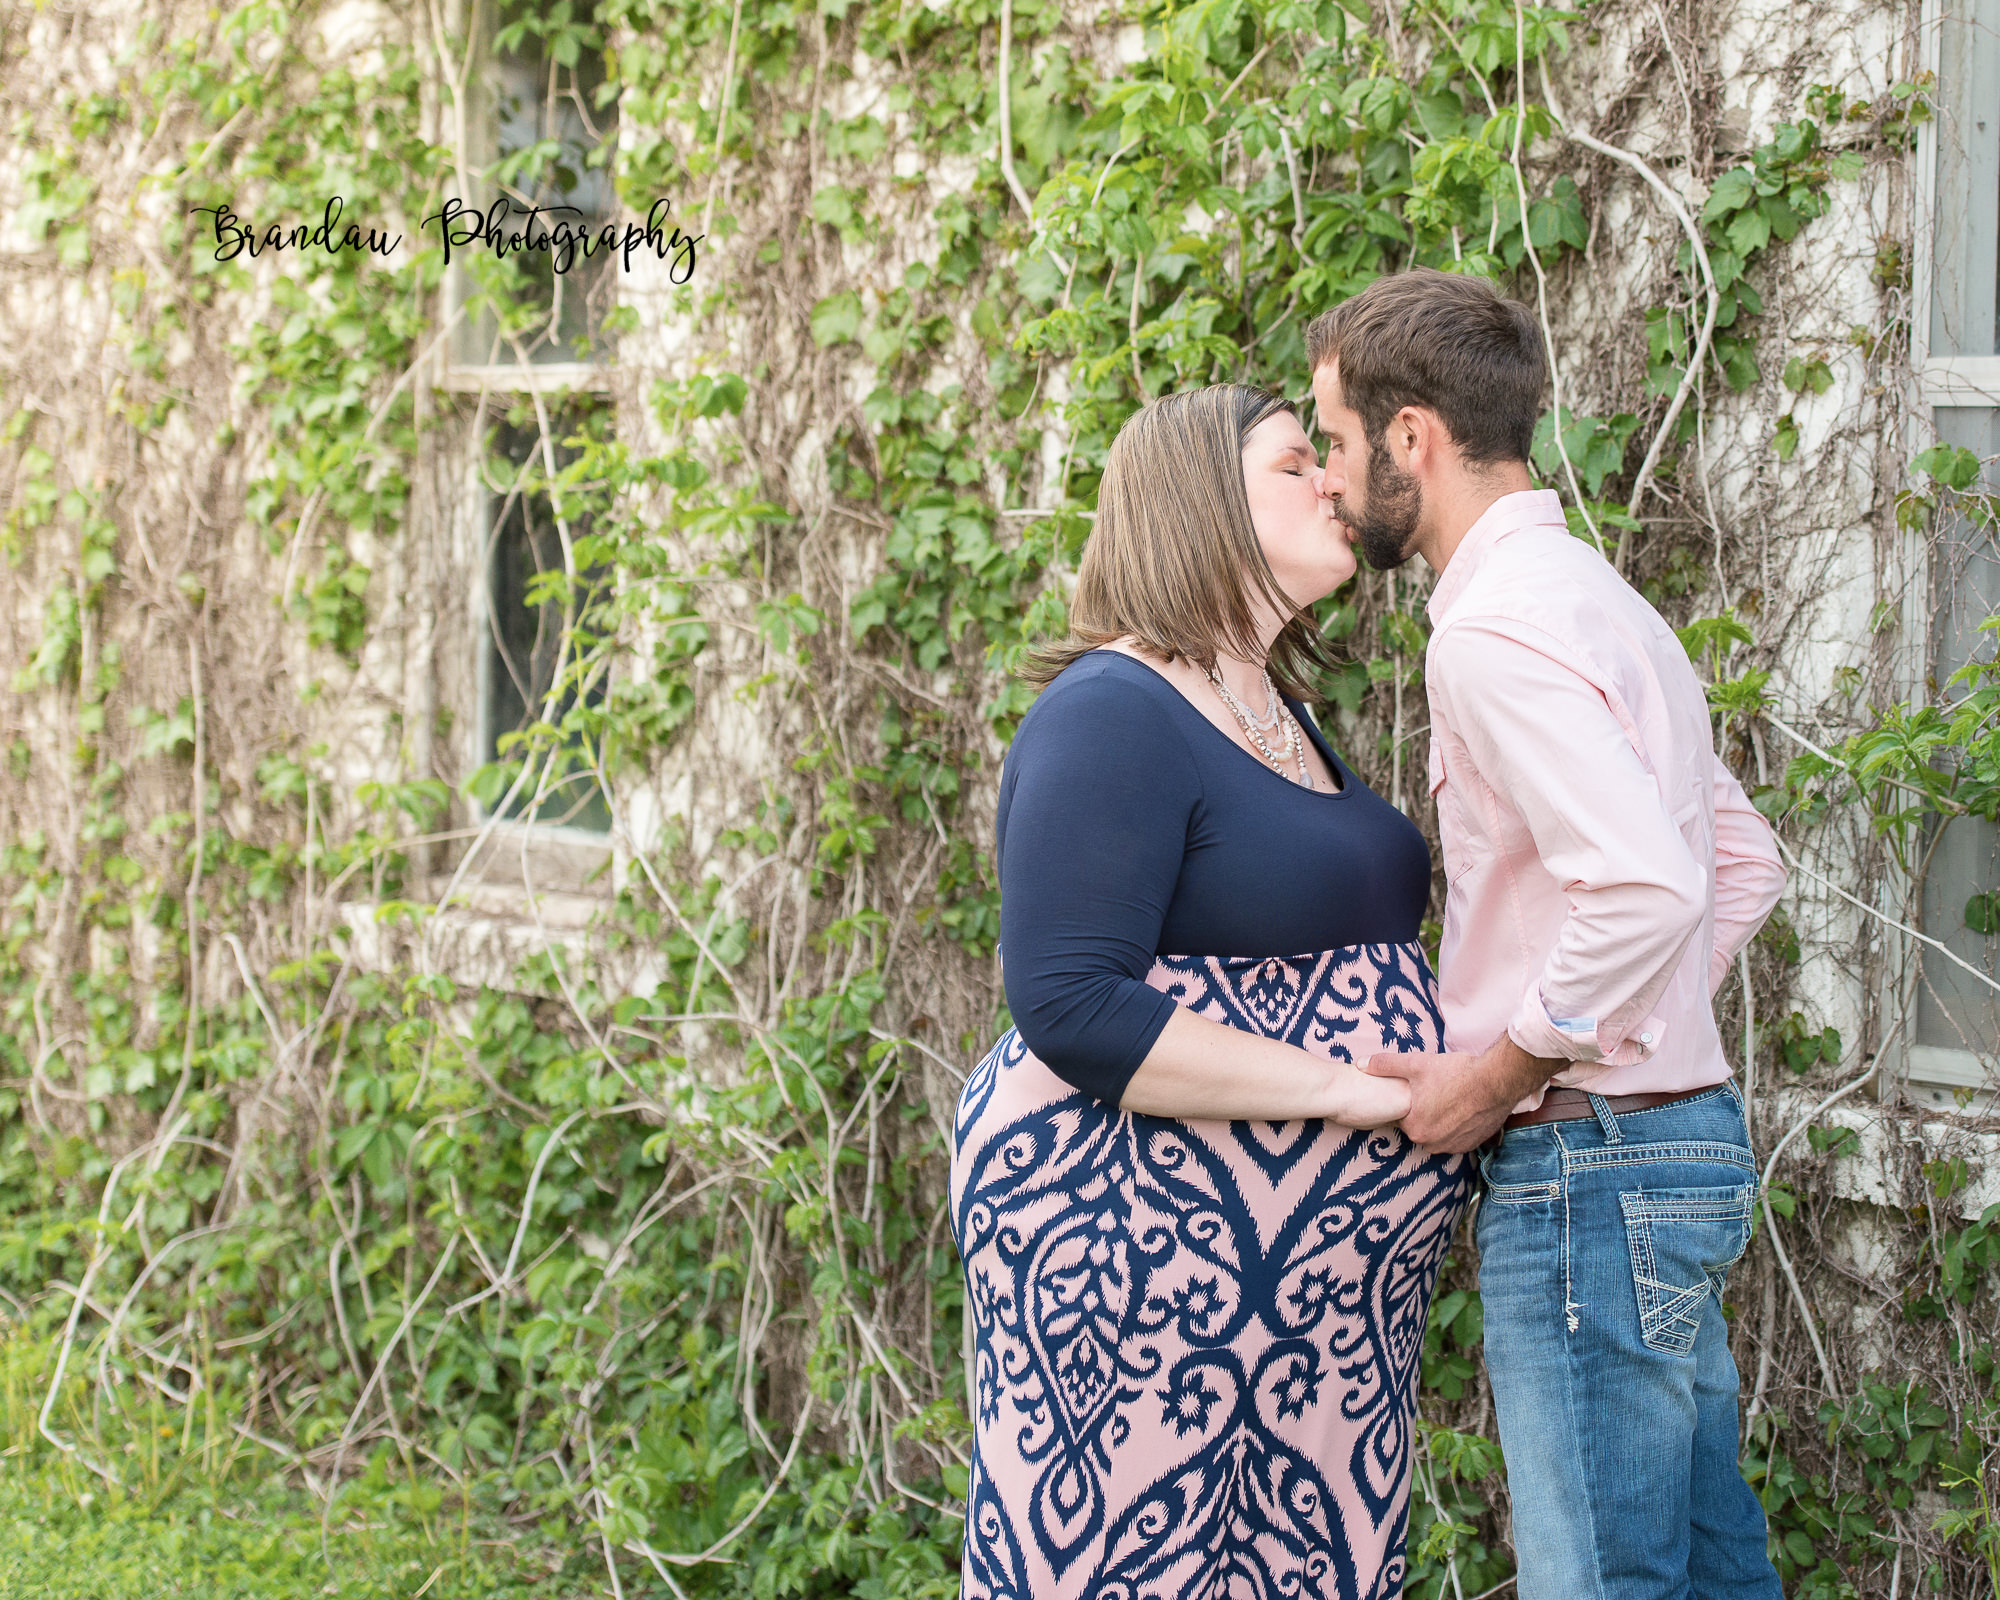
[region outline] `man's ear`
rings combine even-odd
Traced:
[[[1385,441],[1397,466],[1406,472],[1419,471],[1436,463],[1440,439],[1437,418],[1424,408],[1406,405],[1395,414],[1385,431]]]

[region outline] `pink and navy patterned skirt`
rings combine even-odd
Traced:
[[[1263,1600],[1274,1596],[1382,1600],[1401,1593],[1416,1394],[1428,1298],[1472,1181],[1466,1157],[1426,1155],[1396,1131],[1362,1132],[1320,1122],[1181,1121],[1119,1111],[1064,1084],[1009,1031],[974,1071],[959,1101],[951,1179],[953,1216],[974,1327],[975,1438],[963,1562],[964,1600]],[[1357,946],[1286,959],[1159,958],[1147,981],[1200,1016],[1359,1063],[1379,1050],[1443,1049],[1432,974],[1416,944]]]

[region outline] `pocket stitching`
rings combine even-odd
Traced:
[[[1755,1183],[1730,1188],[1731,1198],[1708,1201],[1674,1200],[1640,1191],[1623,1193],[1618,1197],[1626,1228],[1642,1342],[1656,1352],[1679,1356],[1691,1354],[1699,1325],[1698,1309],[1713,1292],[1719,1304],[1726,1275],[1747,1249]],[[1702,1282],[1685,1287],[1665,1282],[1658,1273],[1652,1225],[1667,1221],[1717,1222],[1740,1218],[1738,1244],[1733,1254],[1715,1265],[1701,1264]]]
[[[1591,1149],[1569,1151],[1567,1159],[1572,1168],[1604,1168],[1665,1162],[1682,1163],[1701,1161],[1728,1165],[1750,1174],[1756,1173],[1755,1165],[1739,1147],[1706,1142],[1662,1143],[1635,1145],[1612,1145]]]
[[[1562,1192],[1559,1180],[1537,1183],[1515,1184],[1487,1184],[1486,1195],[1488,1201],[1497,1204],[1524,1204],[1555,1199]]]

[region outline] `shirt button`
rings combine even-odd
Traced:
[[[1651,1045],[1654,1041],[1654,1034],[1650,1032],[1643,1032],[1640,1036],[1641,1043]]]

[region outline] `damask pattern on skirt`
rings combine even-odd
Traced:
[[[957,1110],[951,1201],[974,1327],[975,1444],[963,1571],[965,1600],[1188,1600],[1197,1596],[1385,1598],[1401,1591],[1416,1391],[1429,1295],[1472,1182],[1467,1158],[1426,1155],[1401,1135],[1324,1124],[1179,1121],[1123,1112],[1068,1087],[1009,1030],[970,1077]],[[1289,959],[1160,958],[1147,980],[1202,1016],[1351,1062],[1381,1050],[1442,1049],[1433,978],[1419,946],[1357,946]]]

